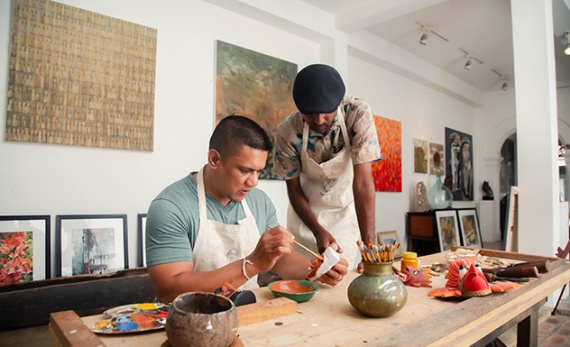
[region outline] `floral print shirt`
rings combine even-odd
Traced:
[[[343,114],[350,142],[353,165],[376,161],[382,158],[380,145],[378,141],[374,118],[370,107],[366,101],[346,95],[341,102],[340,109]],[[299,176],[302,169],[300,158],[304,122],[303,115],[297,110],[280,123],[276,130],[275,157],[274,173],[282,179],[290,179]],[[345,146],[338,119],[336,116],[328,133],[322,134],[309,130],[307,149],[308,156],[319,164],[334,158]]]

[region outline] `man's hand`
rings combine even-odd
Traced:
[[[348,269],[348,262],[345,258],[341,258],[338,263],[333,266],[329,271],[317,279],[319,281],[330,285],[335,286],[341,282],[347,273]]]
[[[340,247],[336,241],[336,240],[332,234],[325,229],[323,227],[322,229],[316,237],[316,241],[319,253],[319,254],[323,254],[328,247],[330,246],[331,248],[339,253],[343,253],[343,251]]]
[[[292,250],[293,237],[291,233],[281,226],[277,226],[263,233],[254,250],[247,258],[259,272],[263,272],[271,270],[279,259],[284,255],[291,254]]]

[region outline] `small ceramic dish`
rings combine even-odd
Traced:
[[[276,281],[269,284],[268,287],[276,298],[281,297],[285,297],[300,303],[310,300],[319,289],[319,286],[315,283],[309,281],[303,280],[279,280],[281,281]]]

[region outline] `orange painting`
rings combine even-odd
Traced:
[[[372,168],[376,192],[402,192],[402,186],[401,150],[401,122],[378,116],[374,117],[379,142],[381,146],[383,159],[372,164]]]

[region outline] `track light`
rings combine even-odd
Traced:
[[[423,32],[423,34],[421,36],[419,43],[422,45],[426,45],[428,37],[427,33],[425,32]]]
[[[493,72],[499,76],[499,82],[503,82],[501,86],[501,90],[506,91],[508,88],[508,81],[506,77],[502,74],[496,70],[494,69],[492,69],[492,73]]]
[[[426,45],[427,43],[428,37],[429,39],[428,33],[431,33],[438,37],[447,42],[449,42],[449,39],[448,39],[443,35],[435,31],[431,28],[421,23],[417,23],[421,28],[422,34],[420,38],[419,43],[421,45]]]
[[[570,55],[570,31],[566,31],[565,33],[565,37],[567,42],[564,49],[564,54],[566,55]]]
[[[485,64],[484,63],[482,60],[472,53],[466,50],[467,49],[460,48],[460,50],[464,53],[467,60],[464,66],[464,67],[466,70],[470,70],[474,61],[475,61],[481,64]]]
[[[471,57],[469,55],[467,59],[467,60],[464,66],[465,69],[470,70],[472,65]]]

